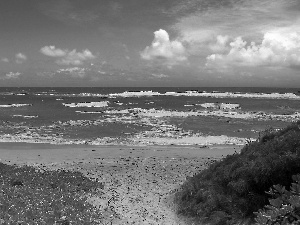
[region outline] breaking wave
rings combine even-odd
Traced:
[[[125,97],[123,98],[132,97],[142,97],[163,96],[170,96],[201,97],[222,98],[249,98],[270,99],[285,99],[300,100],[300,96],[295,94],[296,93],[254,93],[232,92],[204,92],[206,91],[200,92],[196,91],[174,92],[168,92],[162,93],[150,91],[126,91],[122,93],[116,93],[110,94],[107,96],[112,97]]]
[[[103,107],[107,107],[109,102],[107,101],[103,101],[99,102],[88,102],[72,103],[62,103],[64,106],[73,108],[78,107],[89,107],[87,108],[94,107],[99,107],[97,108]]]
[[[5,108],[16,107],[31,106],[33,105],[31,104],[8,104],[4,105],[0,105],[0,108]]]

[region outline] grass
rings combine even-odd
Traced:
[[[274,185],[279,184],[288,188],[293,181],[292,176],[300,173],[300,122],[296,122],[281,130],[277,131],[267,130],[257,141],[247,144],[241,151],[241,153],[230,155],[220,161],[214,163],[200,173],[189,179],[183,184],[182,188],[176,195],[176,202],[178,206],[178,213],[187,216],[194,218],[197,222],[212,224],[236,224],[243,221],[245,223],[253,224],[255,216],[254,213],[269,203],[268,198],[270,197],[266,192]]]
[[[0,224],[40,224],[61,224],[65,225],[72,224],[100,224],[101,220],[101,212],[86,201],[87,199],[87,194],[99,194],[103,188],[103,184],[92,180],[84,176],[79,172],[74,172],[62,170],[52,171],[42,171],[32,167],[26,166],[18,167],[15,165],[7,165],[0,162]]]

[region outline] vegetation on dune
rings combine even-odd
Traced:
[[[300,174],[292,176],[294,183],[291,183],[290,190],[286,190],[286,188],[280,185],[275,185],[270,189],[271,190],[267,193],[273,197],[269,200],[270,204],[264,207],[264,209],[260,209],[259,212],[255,213],[258,216],[254,219],[259,225],[282,224],[286,225],[291,224],[295,225],[300,224]]]
[[[0,162],[0,224],[62,224],[66,225],[71,224],[98,224],[101,212],[86,201],[87,199],[87,194],[96,194],[103,188],[103,184],[92,180],[84,176],[79,172],[72,172],[63,170],[51,171],[42,171],[32,167],[26,166],[18,167],[14,165],[7,165]]]
[[[300,122],[296,122],[281,130],[277,131],[268,130],[256,141],[248,144],[238,153],[228,156],[220,161],[213,163],[209,167],[193,177],[188,179],[183,185],[181,190],[177,192],[175,198],[178,208],[178,213],[184,215],[189,216],[202,223],[217,224],[235,224],[242,221],[245,223],[254,223],[255,212],[262,208],[269,203],[269,194],[267,193],[272,186],[278,184],[287,188],[290,193],[294,190],[289,188],[293,182],[292,176],[300,173]],[[279,195],[287,198],[292,195],[299,196],[295,193],[289,194],[286,192]],[[260,211],[256,217],[267,217],[265,211]],[[299,215],[299,202],[294,204],[294,209]],[[268,213],[274,213],[272,208]],[[274,201],[270,200],[271,207]],[[269,222],[264,224],[277,224]],[[293,197],[294,200],[299,197]]]

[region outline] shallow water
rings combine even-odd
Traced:
[[[226,136],[234,138],[257,138],[260,131],[272,127],[277,129],[285,126],[289,123],[300,119],[300,97],[297,89],[255,88],[0,88],[0,141],[21,142],[43,142],[55,144],[135,144],[139,143],[139,139],[143,138],[142,144],[155,144],[152,140],[147,143],[146,138],[168,138],[171,145],[174,139],[189,137],[210,136]]]

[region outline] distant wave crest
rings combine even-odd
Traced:
[[[5,108],[16,107],[31,106],[33,105],[31,104],[8,104],[4,105],[0,105],[0,108]]]
[[[96,93],[59,93],[53,92],[55,93],[51,92],[42,92],[38,93],[35,93],[35,95],[40,96],[46,96],[63,97],[94,97],[107,98],[107,95]]]
[[[99,102],[88,102],[72,103],[62,103],[64,106],[73,108],[76,107],[107,107],[109,102],[107,101],[103,101]]]
[[[122,93],[117,93],[109,94],[109,97],[139,97],[166,96],[183,96],[188,97],[186,96],[197,97],[201,97],[222,98],[252,98],[273,99],[287,99],[300,100],[300,96],[295,94],[296,93],[254,93],[232,92],[200,92],[196,91],[174,92],[168,92],[162,93],[150,91],[126,91]]]

